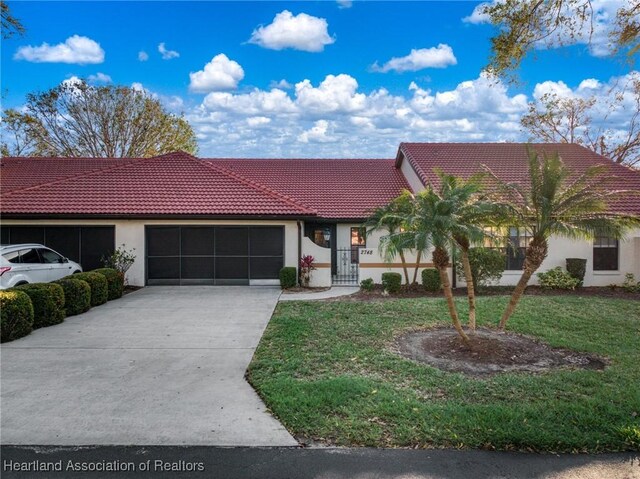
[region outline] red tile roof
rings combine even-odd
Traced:
[[[493,173],[504,181],[528,184],[528,160],[527,147],[533,147],[537,152],[550,154],[557,152],[568,167],[578,173],[582,172],[592,165],[603,164],[609,165],[611,188],[640,192],[640,171],[618,164],[579,145],[562,143],[529,144],[521,143],[400,143],[396,163],[398,167],[405,158],[409,162],[423,183],[436,185],[438,179],[433,168],[438,168],[447,173],[466,178],[483,170],[482,165],[486,165]],[[620,213],[640,215],[640,195],[630,195],[611,204],[612,209]]]
[[[382,159],[204,159],[208,162],[239,173],[244,176],[294,198],[317,211],[319,217],[337,219],[363,219],[374,209],[387,203],[409,187],[401,171],[394,167],[394,160]]]
[[[127,215],[261,216],[314,216],[316,212],[291,198],[217,165],[202,161],[185,153],[173,153],[152,158],[119,160],[83,160],[93,165],[85,170],[73,161],[65,159],[3,159],[1,169],[2,204],[0,210],[4,215],[37,214],[58,215]],[[36,178],[23,178],[38,170],[42,164],[44,170],[55,172],[48,180],[38,173],[40,184],[35,184]],[[59,173],[71,164],[68,175]]]

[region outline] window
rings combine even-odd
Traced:
[[[594,241],[593,254],[593,267],[594,271],[614,271],[619,269],[618,255],[619,245],[618,240],[604,236],[597,236]]]
[[[36,249],[30,249],[26,250],[20,250],[20,263],[30,263],[28,264],[41,263],[40,258]]]
[[[351,256],[351,264],[359,264],[359,249],[366,247],[366,238],[364,229],[361,227],[351,227],[350,232]]]
[[[45,263],[51,264],[52,263],[62,263],[62,256],[51,250],[45,249],[40,249],[38,250],[42,258],[42,262]]]
[[[4,254],[3,256],[7,261],[11,263],[16,264],[20,262],[20,256],[19,251],[12,251],[14,252],[9,252]]]
[[[506,261],[505,270],[522,270],[526,253],[526,249],[529,245],[532,239],[532,234],[527,228],[509,227],[507,228],[484,228],[487,235],[484,243],[484,247],[495,248],[504,252],[506,256]]]

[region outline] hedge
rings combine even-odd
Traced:
[[[13,289],[14,290],[0,291],[0,342],[4,343],[28,335],[32,330],[34,318],[34,311],[32,303],[29,297],[25,292]]]
[[[382,274],[382,283],[384,290],[390,293],[398,293],[401,288],[402,277],[400,273],[391,272],[387,272]]]
[[[295,267],[284,267],[279,271],[280,284],[282,289],[286,289],[291,288],[296,286],[297,282],[297,272]]]
[[[438,270],[433,268],[427,268],[422,271],[422,284],[424,288],[428,291],[432,292],[436,292],[440,291],[442,286],[441,281],[440,275]]]
[[[65,298],[64,291],[61,285],[52,283],[34,283],[18,286],[14,288],[27,294],[30,298],[33,306],[34,314],[33,329],[54,325],[63,322],[66,315],[65,310]]]
[[[117,299],[122,297],[124,288],[124,274],[115,269],[111,268],[100,268],[92,271],[92,272],[101,274],[106,278],[108,285],[108,299],[109,301]]]
[[[66,277],[85,281],[89,284],[91,292],[91,306],[97,306],[106,303],[108,298],[108,283],[106,277],[100,273],[92,272],[82,272],[84,273],[79,273]]]
[[[586,270],[587,259],[579,258],[566,258],[566,268],[568,273],[574,278],[580,281],[579,286],[583,284],[584,279]]]
[[[63,287],[65,298],[65,307],[67,316],[77,315],[85,312],[91,308],[91,288],[87,282],[76,277],[78,274],[53,282]]]

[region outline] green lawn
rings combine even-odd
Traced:
[[[270,409],[293,434],[337,445],[395,447],[450,447],[511,449],[545,451],[615,451],[640,449],[640,301],[560,296],[525,296],[508,326],[510,330],[537,337],[555,346],[595,353],[610,358],[611,363],[605,371],[559,371],[538,375],[522,373],[503,374],[486,379],[473,379],[457,373],[448,373],[401,358],[387,349],[394,336],[405,329],[448,322],[444,299],[402,299],[379,302],[284,302],[279,304],[249,368],[249,379]],[[495,324],[507,300],[506,296],[478,298],[479,324]],[[461,298],[458,303],[460,313],[466,314],[465,301]]]

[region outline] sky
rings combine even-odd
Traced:
[[[11,11],[26,27],[26,35],[3,41],[1,53],[3,108],[23,108],[27,93],[51,89],[62,82],[82,78],[93,84],[117,84],[139,89],[159,99],[173,113],[184,115],[197,133],[200,157],[394,157],[400,141],[525,141],[529,138],[518,123],[528,104],[550,91],[565,96],[596,96],[605,101],[612,86],[630,78],[629,67],[611,56],[606,34],[621,0],[594,0],[597,20],[591,45],[582,39],[568,47],[541,47],[521,65],[519,85],[508,85],[483,74],[495,30],[480,13],[479,2],[461,1],[436,2],[422,1],[400,2],[329,0],[297,2],[215,2],[91,1],[57,2],[8,1]],[[632,112],[622,110],[607,118],[610,127],[621,132]]]

